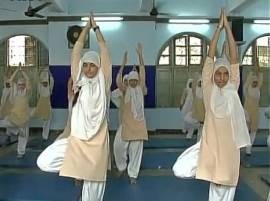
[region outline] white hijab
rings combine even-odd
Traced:
[[[212,112],[217,119],[222,119],[228,117],[230,117],[234,141],[235,141],[237,148],[245,147],[251,144],[248,129],[246,123],[244,110],[241,103],[237,92],[237,88],[230,82],[230,78],[228,82],[223,88],[219,88],[214,81],[214,74],[218,68],[223,67],[227,69],[230,75],[230,65],[227,59],[222,58],[218,58],[215,62],[213,74],[213,89],[211,94],[210,105]]]
[[[202,99],[203,99],[203,95],[202,84],[202,78],[200,78],[197,80],[195,93],[197,98]],[[201,82],[201,86],[198,86],[199,82]]]
[[[39,83],[38,87],[39,93],[41,96],[46,97],[50,96],[51,92],[50,87],[50,80],[49,82],[50,76],[48,71],[42,71],[40,74],[40,82],[46,82],[48,83],[46,87],[42,85],[44,84],[40,83]]]
[[[80,68],[77,79],[75,83],[75,87],[80,89],[79,95],[76,103],[73,108],[72,112],[71,123],[71,135],[83,140],[88,140],[96,135],[100,128],[103,122],[106,115],[106,103],[105,80],[104,75],[100,67],[100,59],[99,54],[93,51],[90,51],[85,53],[81,60],[80,59],[79,68]],[[83,63],[93,63],[99,67],[97,75],[93,78],[88,78],[82,73]]]
[[[121,103],[121,99],[123,96],[123,92],[118,88],[116,89],[113,91],[112,90],[111,96],[111,100],[115,105],[118,109],[119,108]],[[124,84],[124,81],[128,81],[128,74],[125,74],[123,77],[122,81]]]
[[[258,84],[259,80],[257,76],[253,75],[251,78],[250,82],[247,88],[248,97],[249,96],[250,96],[255,99],[259,101],[260,97],[260,90],[258,86],[256,87],[252,87],[253,82],[257,81]]]
[[[18,77],[17,83],[15,87],[14,93],[14,97],[19,96],[19,97],[23,96],[27,96],[26,95],[27,90],[26,87],[22,90],[20,89],[19,89],[18,85],[20,84],[24,84],[26,85],[26,80],[24,78],[20,77],[19,79]]]
[[[131,110],[133,114],[133,116],[136,120],[140,121],[144,120],[144,97],[141,86],[139,85],[138,85],[134,88],[128,86],[125,94],[125,103],[131,102]],[[128,76],[128,81],[131,80],[138,80],[139,82],[139,76],[137,71],[131,71]]]

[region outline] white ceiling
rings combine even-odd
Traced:
[[[247,18],[270,17],[270,0],[155,0],[155,6],[160,13],[165,13],[170,15],[183,17],[187,16],[200,17],[218,17],[218,14],[221,7],[225,7],[229,15],[245,16]],[[82,16],[86,15],[91,11],[101,14],[114,14],[119,13],[125,15],[148,16],[153,4],[153,0],[31,0],[32,7],[40,5],[46,2],[52,2],[52,4],[37,13],[47,16]],[[33,19],[38,19],[36,18],[31,18],[24,16],[24,13],[27,9],[29,4],[28,0],[0,0],[0,20],[10,20]]]

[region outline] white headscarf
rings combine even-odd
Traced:
[[[253,82],[256,82],[256,80],[258,84],[259,82],[259,80],[257,76],[255,75],[253,75],[250,80],[250,82],[248,86],[247,87],[247,91],[248,95],[255,99],[259,101],[260,97],[260,90],[258,86],[256,87],[252,87]]]
[[[219,88],[214,81],[214,75],[218,68],[223,67],[227,69],[230,75],[230,65],[227,59],[222,58],[218,58],[215,63],[214,67],[213,76],[213,89],[211,94],[210,103],[210,107],[215,118],[222,119],[228,117],[230,117],[233,135],[233,137],[237,147],[238,148],[244,147],[250,145],[250,139],[249,134],[246,123],[244,110],[241,103],[237,92],[237,88],[231,83],[229,78],[228,83],[223,88]]]
[[[203,99],[203,95],[202,84],[202,78],[200,78],[197,80],[195,93],[197,98],[202,99]],[[201,86],[198,86],[199,82],[201,82]]]
[[[192,89],[189,87],[190,83],[193,83],[193,79],[189,78],[186,84],[186,89]]]
[[[134,88],[128,86],[125,94],[125,103],[131,102],[131,110],[133,114],[133,116],[136,120],[140,121],[144,120],[144,97],[141,86],[139,85],[138,85]],[[138,80],[139,82],[139,76],[137,71],[131,71],[128,76],[128,80]]]
[[[77,101],[73,108],[72,112],[71,123],[71,135],[83,140],[88,140],[96,135],[100,128],[103,122],[106,115],[106,103],[105,80],[104,75],[100,67],[100,59],[99,54],[93,51],[88,51],[90,52],[86,52],[80,61],[79,66],[80,69],[75,84],[77,88],[81,88],[79,94]],[[82,73],[83,63],[92,63],[99,67],[97,75],[93,78],[88,78]]]
[[[27,85],[26,84],[26,82],[25,78],[21,77],[19,79],[18,77],[17,84],[17,85],[14,92],[15,93],[14,96],[25,96],[26,94],[26,90],[27,92],[26,86],[23,90],[19,89],[18,85],[23,84]]]
[[[126,81],[130,80],[129,79],[128,77],[129,75],[129,74],[125,74],[123,77],[123,82]]]
[[[39,83],[38,87],[39,93],[41,96],[46,97],[50,96],[51,91],[50,89],[50,85],[49,78],[50,80],[49,72],[47,71],[42,71],[40,74],[40,82],[46,82],[48,83],[46,87],[42,85],[44,84],[40,83]]]

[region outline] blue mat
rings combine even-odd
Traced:
[[[253,146],[267,146],[267,138],[268,136],[267,135],[263,135],[257,134],[257,135],[254,142]]]
[[[266,184],[270,185],[270,174],[266,175],[262,175],[261,177],[261,181],[262,179]]]
[[[0,174],[0,200],[9,201],[75,201],[80,193],[80,189],[73,184],[73,179],[61,177],[58,176],[58,174],[49,173],[43,173],[28,173],[24,174],[12,173],[4,173]]]
[[[209,183],[207,182],[196,180],[187,180],[181,179],[171,176],[140,176],[137,185],[129,185],[127,178],[115,179],[117,178],[109,178],[107,182],[104,198],[104,201],[182,201],[208,201],[208,193]],[[74,201],[80,192],[79,188],[74,186],[71,179],[60,177],[56,174],[44,173],[30,173],[20,174],[2,173],[0,176],[0,200],[11,201]],[[260,197],[247,185],[240,181],[236,191],[236,193],[234,201],[261,201]]]
[[[248,156],[244,153],[246,152],[241,152],[241,164],[245,167],[269,167],[270,165],[270,152],[268,151],[253,151],[251,156]]]
[[[17,159],[16,154],[16,152],[12,152],[7,155],[0,157],[0,167],[5,167],[22,168],[30,168],[37,167],[36,162],[38,155],[39,157],[40,152],[28,151],[27,151],[24,157],[19,159]]]
[[[196,139],[192,139],[188,140],[184,138],[169,138],[171,139],[165,138],[150,138],[149,140],[144,142],[144,148],[186,148],[191,146],[196,143]]]
[[[176,160],[180,154],[180,152],[144,152],[143,155],[141,166],[142,169],[171,169]]]
[[[137,185],[129,185],[127,178],[116,179],[108,180],[104,200],[113,201],[178,201],[208,201],[208,195],[209,183],[204,181],[190,179],[190,180],[181,179],[171,176],[144,176],[139,178]],[[240,181],[236,191],[235,197],[234,201],[262,201],[258,194],[257,194],[247,185],[243,182]]]

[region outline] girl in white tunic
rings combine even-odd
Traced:
[[[41,153],[37,160],[37,165],[41,170],[49,172],[60,172],[60,176],[72,177],[73,178],[83,180],[83,185],[81,201],[102,201],[105,188],[106,176],[109,160],[109,141],[107,121],[106,117],[107,103],[110,94],[111,74],[111,70],[112,66],[108,50],[104,39],[99,29],[94,20],[92,14],[87,24],[81,33],[78,40],[73,48],[71,62],[71,74],[74,81],[74,88],[75,94],[74,101],[76,100],[72,110],[71,121],[71,132],[68,138],[61,139],[56,141]],[[94,28],[100,49],[100,56],[97,52],[91,51],[86,52],[81,59],[80,54],[83,47],[86,35],[90,28]]]
[[[43,127],[42,138],[43,140],[47,140],[49,136],[50,127],[52,115],[52,111],[50,97],[51,96],[54,84],[54,80],[49,70],[44,70],[40,72],[39,79],[38,87],[39,99],[36,107],[34,111],[32,116],[43,120]]]
[[[256,137],[259,121],[259,109],[260,93],[260,89],[263,83],[263,75],[260,71],[258,66],[256,75],[251,72],[247,75],[246,81],[244,85],[244,97],[245,99],[244,106],[246,117],[247,122],[249,130],[251,143],[251,146],[246,147],[246,153],[247,155],[251,155],[252,144],[254,143]]]
[[[144,96],[147,92],[145,84],[145,69],[143,59],[142,50],[142,46],[139,42],[137,49],[136,48],[139,59],[140,67],[139,65],[140,70],[139,75],[137,71],[131,71],[128,76],[128,86],[124,85],[121,80],[122,74],[122,69],[118,74],[117,85],[119,89],[123,92],[124,96],[122,103],[121,110],[122,117],[121,121],[122,129],[118,132],[121,133],[121,137],[117,136],[114,149],[117,150],[115,156],[115,160],[119,171],[122,172],[127,168],[127,170],[130,180],[130,184],[135,184],[139,173],[142,156],[143,148],[143,140],[148,140],[148,136],[144,114]],[[127,165],[127,156],[129,156],[129,162]]]
[[[209,201],[233,201],[236,187],[239,175],[240,157],[240,148],[250,145],[250,141],[246,124],[245,119],[244,111],[237,93],[240,81],[239,70],[239,65],[237,59],[236,47],[230,27],[226,17],[222,11],[218,27],[211,42],[208,55],[205,61],[202,74],[203,82],[203,92],[205,108],[206,108],[205,120],[203,128],[201,141],[189,148],[182,154],[179,157],[173,167],[174,174],[178,177],[184,178],[195,177],[199,179],[205,180],[210,182],[209,197]],[[230,55],[230,63],[225,58],[219,58],[214,61],[214,57],[216,50],[216,46],[221,30],[224,25],[229,43]]]
[[[192,138],[194,130],[194,129],[198,129],[197,137],[197,141],[201,140],[200,139],[201,134],[202,130],[202,127],[204,119],[205,110],[203,102],[203,97],[202,82],[201,75],[196,79],[194,80],[192,86],[192,90],[193,98],[191,111],[190,111],[185,115],[184,120],[185,121],[189,123],[191,125],[193,125],[193,128],[188,130],[187,138],[189,139]]]
[[[5,119],[0,120],[0,125],[4,127],[7,127],[7,132],[9,130],[8,129],[12,129],[14,134],[18,134],[18,138],[17,155],[18,158],[22,158],[24,156],[28,139],[29,133],[29,128],[28,124],[29,118],[29,107],[28,103],[31,87],[29,79],[27,75],[23,70],[17,69],[10,78],[12,98],[12,106],[9,112],[4,118]],[[14,83],[14,79],[18,72],[22,73],[21,74],[17,81],[17,83]]]
[[[180,110],[184,119],[184,127],[182,130],[183,133],[186,133],[187,131],[187,135],[186,137],[187,139],[191,139],[193,134],[194,129],[192,125],[187,121],[185,119],[186,115],[191,111],[192,111],[192,106],[193,98],[192,87],[193,79],[188,79],[187,84],[186,82],[186,87],[183,92],[181,97],[180,106]]]
[[[121,169],[122,162],[126,160],[126,152],[127,146],[126,148],[125,143],[122,139],[121,133],[122,131],[122,116],[124,100],[124,96],[125,96],[124,91],[117,88],[112,92],[111,99],[114,104],[119,108],[119,127],[118,127],[114,141],[113,148],[114,157],[116,165],[119,171],[119,175],[117,176],[121,176],[123,172]],[[125,52],[122,64],[116,77],[117,83],[123,83],[123,87],[127,88],[128,86],[128,74],[124,75],[122,79],[123,70],[127,62],[127,52]]]

